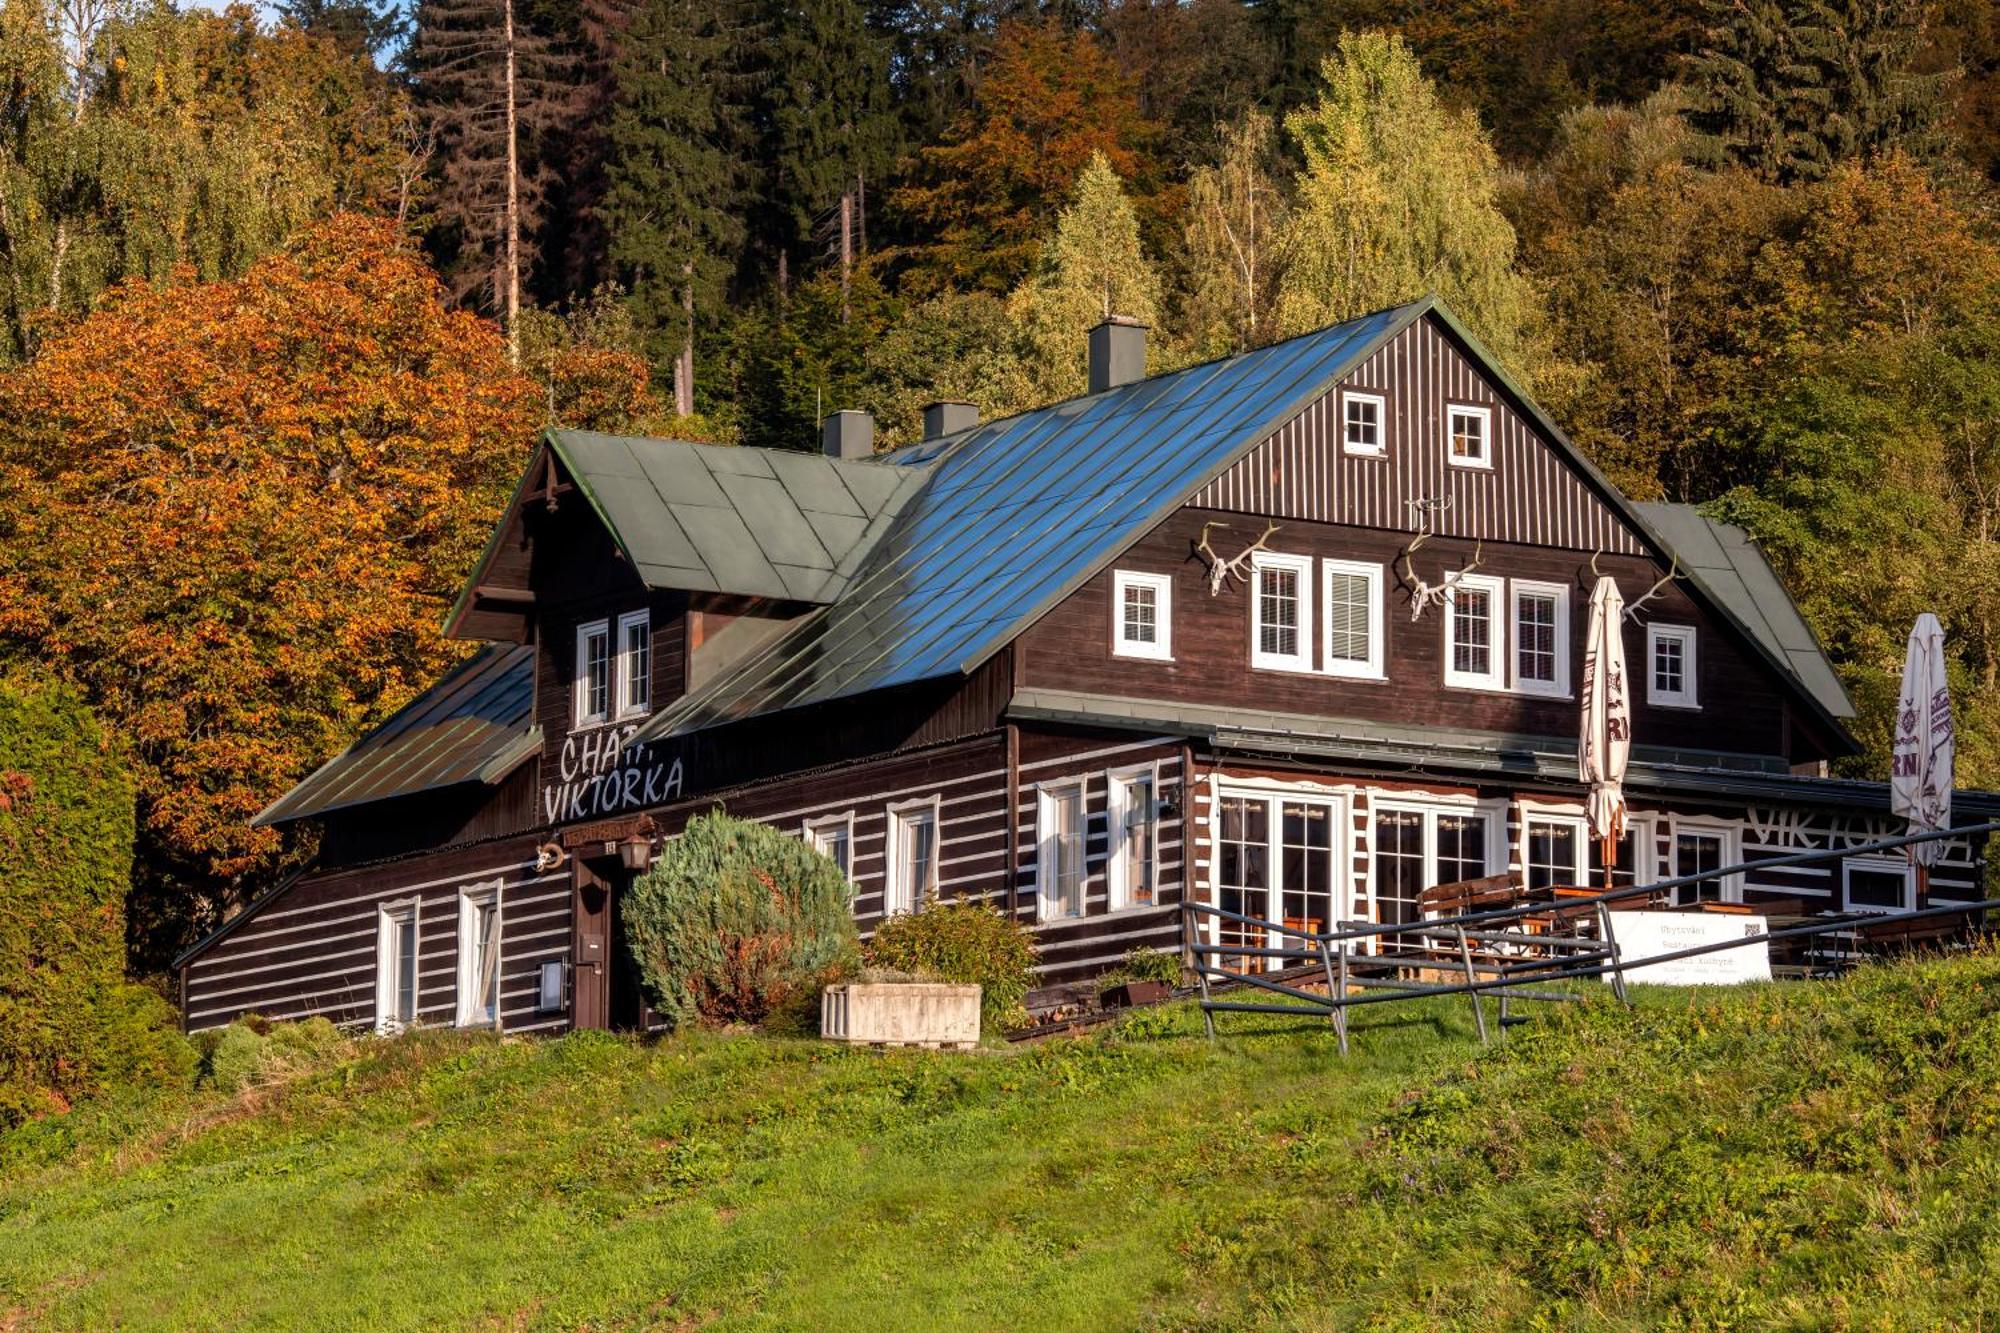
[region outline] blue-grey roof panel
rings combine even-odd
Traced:
[[[1381,312],[1255,351],[974,427],[951,437],[887,455],[872,473],[842,473],[843,480],[880,485],[879,471],[930,468],[927,483],[901,506],[836,601],[807,615],[795,628],[724,678],[663,709],[643,731],[650,737],[684,733],[740,717],[960,673],[982,662],[1021,625],[1065,595],[1197,487],[1283,423],[1431,305],[1428,301]]]

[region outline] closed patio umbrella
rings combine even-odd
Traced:
[[[1898,707],[1892,761],[1891,810],[1907,819],[1911,835],[1950,827],[1955,741],[1941,627],[1935,616],[1926,612],[1919,617],[1909,637]],[[1919,844],[1909,849],[1919,867],[1927,867],[1943,855],[1943,841]]]
[[[1589,787],[1587,810],[1589,831],[1602,847],[1606,889],[1611,886],[1611,868],[1616,862],[1616,845],[1624,830],[1625,804],[1622,785],[1629,757],[1631,734],[1631,716],[1622,633],[1624,602],[1613,578],[1600,577],[1591,595],[1581,691],[1581,728],[1579,742],[1579,775]]]

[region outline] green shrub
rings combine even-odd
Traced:
[[[891,916],[882,923],[868,946],[867,956],[870,966],[912,972],[944,981],[982,985],[982,1020],[989,1031],[1004,1031],[1027,1024],[1027,1016],[1022,1002],[1032,983],[1036,954],[1030,931],[985,904],[955,901],[931,904],[920,912]]]
[[[852,887],[837,865],[796,838],[769,827],[718,813],[696,817],[630,888],[623,912],[626,947],[637,966],[646,997],[668,1024],[744,1022],[803,1029],[822,986],[851,972],[858,963],[858,941],[851,908]]]
[[[0,675],[0,1127],[67,1108],[77,1099],[131,1083],[186,1082],[193,1054],[174,1028],[172,1010],[158,994],[124,980],[124,896],[130,885],[135,821],[133,784],[120,755],[73,690],[52,680],[17,670]]]
[[[1141,947],[1128,951],[1119,970],[1103,978],[1108,985],[1126,982],[1159,982],[1171,986],[1179,985],[1182,974],[1182,963],[1179,954],[1159,949]]]
[[[279,1084],[338,1064],[351,1052],[351,1045],[326,1018],[312,1018],[298,1022],[272,1023],[252,1015],[239,1019],[212,1037],[205,1060],[207,1081],[220,1091],[233,1093],[244,1088]]]

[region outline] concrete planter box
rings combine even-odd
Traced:
[[[851,983],[827,987],[822,996],[822,1037],[851,1044],[966,1049],[976,1046],[980,1033],[981,986],[973,984],[909,983]]]

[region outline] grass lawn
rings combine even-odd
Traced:
[[[0,1328],[482,1327],[1061,1328],[1640,1326],[1937,1327],[1993,1323],[2000,1292],[2000,959],[1981,957],[1873,970],[1837,985],[1642,993],[1635,1014],[1601,1003],[1549,1013],[1482,1054],[1463,1003],[1366,1011],[1346,1062],[1320,1027],[1240,1017],[1212,1047],[1189,1008],[1151,1011],[1092,1038],[978,1053],[845,1052],[807,1041],[702,1034],[652,1043],[593,1035],[518,1044],[444,1033],[359,1045],[355,1059],[279,1090],[100,1105],[0,1137]]]

